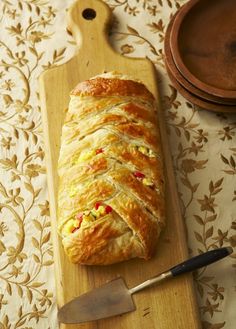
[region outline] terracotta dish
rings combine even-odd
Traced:
[[[173,58],[178,69],[185,78],[196,87],[204,92],[215,96],[236,100],[236,0],[192,0],[183,6],[174,20],[170,38],[170,44]]]
[[[176,66],[171,52],[170,39],[171,30],[173,25],[174,20],[176,16],[176,14],[171,20],[167,28],[167,30],[165,36],[164,48],[165,56],[165,60],[166,64],[171,73],[175,78],[178,82],[180,84],[186,89],[197,96],[214,103],[228,105],[235,105],[236,107],[236,100],[224,98],[220,98],[220,97],[209,94],[197,88],[193,85],[187,80],[184,77],[179,71]]]
[[[214,112],[231,113],[235,113],[236,111],[236,106],[222,105],[211,102],[198,97],[190,92],[186,89],[180,84],[178,82],[172,74],[169,68],[167,62],[166,65],[166,69],[169,77],[173,85],[180,93],[184,98],[193,104],[199,107],[199,108],[209,110]]]

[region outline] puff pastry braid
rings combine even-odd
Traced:
[[[160,138],[155,110],[155,100],[153,96],[143,84],[124,76],[110,73],[96,77],[81,83],[71,92],[71,98],[62,131],[61,146],[58,167],[59,181],[58,204],[58,227],[66,254],[72,262],[84,264],[109,264],[137,257],[148,259],[154,254],[159,234],[165,223],[164,212],[164,180]]]

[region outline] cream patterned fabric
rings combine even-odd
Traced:
[[[37,77],[43,70],[67,61],[73,56],[76,47],[72,38],[66,31],[66,9],[73,1],[53,0],[0,0],[0,78],[1,98],[0,119],[0,329],[57,329],[53,259],[50,232],[50,222],[44,159],[44,151]],[[236,246],[236,116],[216,114],[197,109],[178,94],[171,84],[166,73],[163,60],[163,40],[168,20],[186,0],[107,0],[114,13],[115,20],[110,39],[115,49],[124,55],[147,57],[154,62],[159,73],[160,86],[163,109],[165,113],[184,220],[188,230],[188,242],[190,254],[195,255],[219,246]],[[234,329],[236,325],[236,252],[231,256],[211,267],[202,269],[195,274],[195,280],[200,312],[204,329]]]

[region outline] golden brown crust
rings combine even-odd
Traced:
[[[153,147],[155,147],[158,143],[159,141],[157,135],[153,131],[151,132],[146,129],[144,128],[146,127],[133,123],[129,123],[127,124],[121,124],[117,126],[117,128],[122,134],[126,134],[136,139],[140,139],[142,138],[145,142]]]
[[[123,110],[129,114],[137,120],[142,120],[146,122],[150,122],[154,124],[156,124],[157,119],[155,114],[154,111],[147,111],[145,107],[143,106],[139,106],[131,102],[130,102],[123,107]]]
[[[74,119],[79,118],[80,120],[89,115],[93,115],[98,114],[103,111],[104,108],[108,108],[115,105],[120,102],[120,98],[115,96],[116,97],[105,97],[101,99],[102,98],[91,98],[91,100],[87,100],[85,104],[83,102],[79,103],[78,102],[78,97],[72,96],[70,103],[72,107],[74,102],[76,103],[75,108],[76,108],[76,112],[72,111],[69,112],[66,117],[65,123],[68,122],[73,122]]]
[[[109,151],[112,156],[117,158],[121,163],[125,163],[132,164],[136,168],[138,168],[140,172],[145,172],[153,179],[163,183],[163,167],[161,155],[161,149],[156,144],[154,149],[158,156],[156,157],[149,157],[139,152],[135,146],[131,143],[129,144],[125,142],[121,142],[121,143],[110,146]]]
[[[159,235],[161,229],[157,222],[153,219],[152,221],[150,214],[146,211],[144,207],[139,204],[136,200],[132,200],[124,193],[120,193],[119,197],[112,200],[111,205],[120,216],[125,219],[129,227],[133,230],[140,240],[144,248],[144,253],[143,258],[148,259],[154,254],[157,239]]]
[[[71,95],[80,96],[117,96],[115,95],[124,96],[137,96],[145,99],[154,100],[153,96],[144,85],[135,81],[131,80],[110,79],[108,78],[97,77],[97,78],[84,81],[78,84],[71,93]]]
[[[160,223],[163,218],[164,213],[163,204],[164,204],[163,195],[160,195],[160,191],[158,187],[164,184],[160,181],[154,181],[153,179],[154,186],[152,187],[143,184],[141,180],[138,180],[127,168],[122,168],[122,169],[114,171],[107,173],[108,177],[111,177],[116,183],[120,184],[120,189],[131,193],[135,196],[137,201],[141,202],[143,207],[147,209],[147,210],[158,218]]]
[[[69,237],[65,238],[63,242],[66,252],[71,262],[92,265],[108,264],[122,261],[127,260],[133,257],[133,249],[137,248],[135,239],[133,239],[131,231],[125,231],[121,230],[120,226],[116,227],[116,222],[109,218],[109,220],[97,222],[95,225],[87,229],[88,230],[79,231],[73,236],[73,240]],[[116,245],[116,239],[122,240],[121,235],[124,231],[129,237],[129,240],[124,244],[122,249],[117,250]],[[112,262],[110,253],[113,253],[113,257]],[[99,254],[99,257],[96,256]]]
[[[84,264],[109,264],[137,257],[148,259],[154,254],[158,237],[165,222],[164,191],[164,184],[162,154],[159,131],[155,114],[154,99],[152,95],[143,84],[132,80],[113,78],[97,77],[81,83],[74,89],[66,116],[62,131],[62,140],[58,165],[59,184],[58,193],[58,228],[67,255],[72,262]]]

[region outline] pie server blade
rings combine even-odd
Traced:
[[[173,267],[167,271],[147,280],[135,287],[129,289],[122,277],[113,280],[97,288],[79,296],[66,304],[58,311],[58,320],[62,323],[80,323],[92,321],[134,311],[136,308],[131,295],[143,289],[163,281],[169,278],[201,268],[219,260],[231,254],[233,250],[231,247],[224,247],[209,251],[189,259]]]

